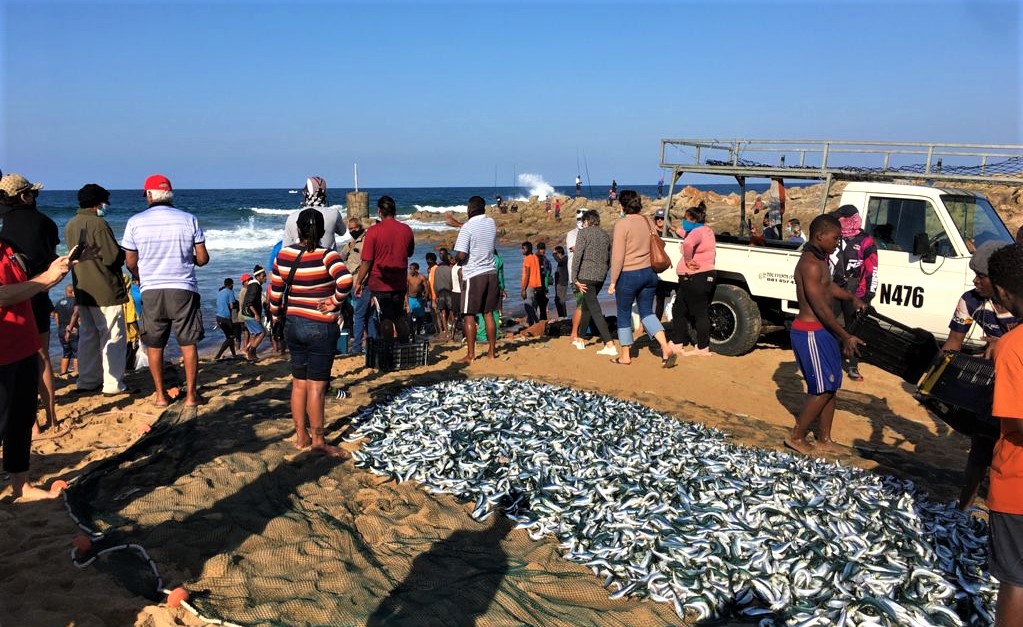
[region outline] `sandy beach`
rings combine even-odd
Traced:
[[[451,576],[452,563],[459,575],[443,587],[452,591],[424,600],[412,618],[388,624],[443,624],[442,616],[479,616],[477,624],[630,625],[679,624],[670,604],[625,599],[612,601],[590,569],[561,559],[556,540],[533,541],[523,530],[497,529],[471,519],[472,504],[426,493],[413,482],[395,483],[352,465],[296,452],[288,440],[294,434],[288,410],[289,380],[287,362],[271,357],[258,363],[202,361],[200,373],[202,392],[211,402],[196,412],[177,403],[161,414],[148,401],[153,386],[145,371],[128,377],[143,393],[114,400],[94,396],[74,397],[66,380],[56,395],[65,432],[45,435],[34,443],[32,478],[42,484],[73,479],[96,468],[89,481],[71,491],[76,509],[95,507],[107,527],[118,527],[102,510],[117,509],[131,523],[116,532],[147,548],[168,586],[222,592],[237,607],[221,607],[224,617],[249,625],[263,622],[249,595],[288,579],[297,606],[283,609],[316,625],[327,619],[300,607],[307,586],[326,587],[347,600],[345,624],[365,624],[394,588],[422,565],[423,554],[438,560],[431,577]],[[368,369],[360,358],[344,357],[335,361],[333,384],[348,391],[344,400],[327,399],[328,440],[338,442],[355,414],[407,386],[478,377],[513,378],[551,383],[635,401],[684,421],[695,421],[723,430],[734,443],[779,450],[803,398],[802,382],[783,334],[765,335],[755,351],[741,357],[689,358],[667,371],[642,342],[631,367],[616,366],[590,351],[572,350],[568,338],[508,338],[499,343],[500,359],[457,364],[465,349],[450,345],[432,345],[429,366],[387,374]],[[201,625],[186,610],[169,608],[152,590],[153,578],[143,562],[120,551],[79,570],[69,560],[72,538],[79,532],[62,501],[0,505],[0,517],[9,538],[0,548],[0,623],[7,625]],[[834,458],[841,463],[911,479],[933,499],[947,502],[956,496],[969,442],[926,412],[910,395],[910,387],[894,376],[864,365],[865,382],[847,384],[839,395],[834,437],[850,449]],[[103,466],[106,461],[138,441],[151,424],[161,433],[129,464]],[[246,526],[218,525],[234,508],[249,511]],[[265,578],[240,576],[228,566],[249,560]],[[323,521],[310,527],[292,513],[295,507],[315,510]],[[269,551],[268,538],[289,538],[287,553]],[[496,553],[508,564],[504,575],[488,571]],[[466,589],[483,598],[477,607],[465,602]],[[270,573],[279,563],[298,580]]]

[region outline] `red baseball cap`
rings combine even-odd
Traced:
[[[156,174],[149,176],[145,181],[143,191],[157,190],[172,191],[171,183],[168,178],[160,174]]]
[[[243,273],[240,278],[242,283],[246,283],[251,279],[251,275],[248,273]]]

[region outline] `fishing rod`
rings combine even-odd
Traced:
[[[590,177],[588,169],[588,165],[585,154],[584,152],[583,157],[583,161],[586,175],[587,184],[588,196],[592,198],[593,197],[592,190],[592,186]]]

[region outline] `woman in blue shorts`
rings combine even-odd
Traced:
[[[339,330],[337,322],[340,307],[351,290],[353,278],[337,252],[319,246],[325,231],[323,215],[313,207],[300,212],[297,223],[299,243],[281,249],[274,263],[271,274],[270,313],[275,325],[284,320],[284,337],[290,354],[292,377],[291,409],[296,428],[296,447],[301,448],[311,447],[332,456],[344,456],[341,450],[326,443],[324,436],[324,398],[332,367]]]

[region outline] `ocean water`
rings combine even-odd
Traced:
[[[222,337],[218,331],[213,331],[215,296],[225,277],[234,277],[236,296],[240,290],[239,275],[251,271],[255,263],[267,267],[271,248],[280,240],[287,215],[299,207],[302,195],[287,189],[175,190],[175,206],[196,215],[205,234],[211,262],[197,271],[207,337],[199,347],[205,350],[220,344]],[[413,220],[408,216],[417,211],[442,213],[449,210],[464,211],[468,197],[479,194],[491,204],[498,193],[507,200],[522,199],[554,193],[574,195],[574,187],[551,186],[536,175],[520,175],[521,187],[460,187],[364,189],[369,194],[370,214],[374,214],[376,200],[385,193],[395,199],[400,218],[419,233],[454,230],[442,224]],[[111,190],[111,207],[105,215],[119,241],[128,218],[146,208],[142,192],[138,190]],[[44,190],[38,198],[38,208],[56,221],[63,240],[64,227],[77,211],[76,191]],[[521,253],[516,245],[499,249],[506,263],[506,280],[509,287],[505,309],[515,316],[523,315],[517,288],[521,274]],[[656,197],[657,185],[620,185],[618,190],[633,189],[644,195]],[[413,260],[425,268],[424,255],[434,247],[433,242],[418,243]],[[328,202],[344,211],[345,190],[328,194]],[[604,199],[609,189],[583,186],[583,195]],[[700,187],[723,193],[738,191],[737,185],[709,185]],[[70,278],[50,291],[51,300],[58,300]],[[57,252],[67,253],[67,243],[62,242]],[[55,338],[50,352],[59,351]],[[551,242],[547,252],[551,256],[553,247]]]

